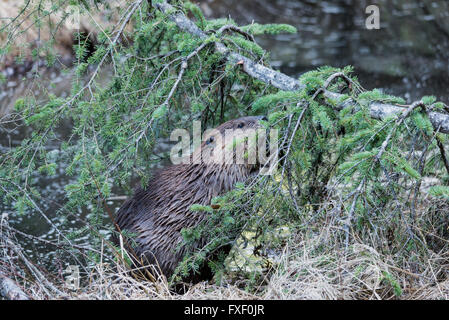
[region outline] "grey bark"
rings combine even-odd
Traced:
[[[16,283],[12,280],[4,276],[0,275],[0,295],[7,299],[8,300],[29,300],[29,298]]]
[[[296,79],[255,62],[244,56],[229,50],[226,46],[221,43],[216,42],[215,47],[217,51],[225,55],[229,63],[241,65],[245,73],[252,77],[277,88],[284,91],[294,91],[303,89],[305,87]],[[182,30],[198,37],[205,40],[208,36],[181,12],[175,10],[175,8],[166,2],[156,4],[158,9],[167,14],[172,21]],[[382,119],[393,114],[400,114],[407,109],[396,105],[374,102],[370,103],[370,114],[372,118],[378,119]],[[449,134],[449,115],[436,112],[429,112],[429,119],[436,131]],[[325,90],[323,96],[328,99],[340,100],[343,95]],[[335,107],[338,110],[354,105],[353,99],[348,99]]]

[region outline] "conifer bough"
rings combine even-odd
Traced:
[[[229,63],[241,65],[244,72],[254,78],[284,91],[299,91],[306,87],[297,80],[282,73],[257,63],[242,55],[231,51],[223,43],[215,42],[215,47],[218,52],[225,54]],[[168,15],[171,20],[182,30],[196,36],[201,39],[205,39],[209,37],[192,21],[186,17],[183,13],[178,11],[171,5],[164,1],[156,4],[156,6],[159,10]],[[369,104],[371,117],[379,120],[392,115],[405,112],[407,108],[391,104],[382,103],[374,101]],[[439,132],[449,134],[449,115],[432,111],[428,113],[429,119],[435,129]],[[342,101],[343,95],[333,92],[327,90],[323,90],[323,95],[326,99],[336,101]],[[354,105],[354,101],[349,98],[333,107],[340,110]]]

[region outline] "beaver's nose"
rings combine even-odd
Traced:
[[[260,116],[260,120],[267,121],[268,121],[268,120],[267,116],[263,115],[265,116]]]

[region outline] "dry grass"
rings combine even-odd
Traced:
[[[62,294],[57,294],[49,296],[46,289],[42,285],[35,283],[28,285],[25,291],[29,294],[32,299],[59,299],[82,300],[199,300],[206,299],[225,300],[260,299],[261,297],[256,296],[244,291],[233,285],[225,286],[220,286],[209,284],[202,282],[190,287],[184,294],[178,294],[173,292],[169,287],[165,278],[160,278],[155,282],[151,282],[147,280],[137,279],[129,274],[126,269],[119,266],[113,270],[108,267],[102,266],[97,266],[88,277],[86,284],[82,285],[80,290],[74,291],[66,287],[62,286],[58,288]]]
[[[444,257],[433,254],[428,263],[428,268],[419,274],[413,273],[411,269],[397,266],[393,257],[383,255],[368,245],[357,243],[352,245],[347,253],[333,245],[327,229],[311,237],[295,232],[280,252],[279,262],[270,273],[266,275],[265,280],[247,290],[248,280],[241,274],[239,282],[229,276],[221,285],[203,282],[190,287],[185,294],[174,293],[169,287],[164,277],[160,277],[154,282],[135,278],[122,266],[97,265],[87,277],[83,277],[81,288],[75,292],[64,286],[58,286],[59,294],[49,294],[50,290],[40,283],[26,283],[25,290],[33,299],[143,300],[216,299],[221,300],[238,299],[283,299],[327,300],[354,299],[370,300],[387,299],[447,299],[449,294],[449,280],[439,282],[435,274],[436,269]],[[395,290],[395,286],[400,287],[400,296]]]
[[[88,270],[88,275],[82,275],[80,290],[71,291],[60,278],[48,274],[40,275],[30,268],[31,263],[26,261],[14,236],[7,227],[7,221],[2,220],[3,228],[0,233],[0,271],[22,285],[26,293],[33,299],[78,299],[137,300],[162,299],[166,300],[199,299],[255,299],[356,300],[386,300],[447,299],[449,295],[449,281],[447,277],[449,265],[448,235],[449,205],[447,201],[428,198],[420,202],[414,231],[420,244],[411,250],[404,250],[404,237],[388,239],[388,232],[381,231],[371,232],[364,231],[352,233],[349,248],[345,247],[345,234],[338,216],[327,210],[321,218],[317,218],[305,228],[290,227],[290,232],[284,234],[281,241],[273,241],[269,259],[272,263],[271,271],[266,270],[255,279],[248,274],[247,265],[239,272],[230,267],[218,286],[214,281],[200,283],[188,288],[184,294],[175,293],[169,286],[165,278],[160,275],[155,282],[134,278],[123,265],[100,264]],[[396,233],[401,236],[407,233],[403,225],[397,225]],[[337,204],[329,202],[330,207],[335,208]],[[313,215],[306,212],[305,216]]]

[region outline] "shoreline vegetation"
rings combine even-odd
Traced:
[[[119,1],[105,10],[101,1],[92,1],[82,26],[83,37],[74,42],[73,31],[65,28],[61,18],[31,2],[19,5],[12,1],[2,2],[0,16],[18,17],[10,21],[12,26],[23,16],[33,17],[31,24],[21,24],[1,34],[0,70],[6,70],[22,59],[34,61],[30,68],[43,59],[50,65],[65,55],[73,56],[73,76],[70,93],[65,97],[49,94],[44,103],[31,97],[16,98],[11,113],[0,116],[0,131],[12,124],[33,128],[28,138],[0,155],[0,194],[2,198],[0,232],[0,293],[7,299],[370,299],[447,299],[449,294],[449,231],[448,143],[449,123],[448,106],[430,95],[408,105],[402,98],[363,88],[350,66],[344,68],[320,67],[295,79],[270,68],[268,53],[258,45],[255,36],[296,32],[295,28],[285,25],[238,25],[230,19],[206,19],[198,6],[188,1],[137,1]],[[236,185],[233,191],[215,198],[210,205],[190,207],[193,212],[211,215],[206,223],[182,231],[186,246],[200,239],[210,239],[203,249],[189,252],[176,270],[177,276],[193,271],[221,247],[232,244],[231,253],[208,262],[214,272],[214,280],[185,287],[185,294],[174,293],[173,286],[177,278],[168,279],[157,274],[145,279],[145,270],[130,270],[130,253],[110,242],[111,235],[128,237],[113,228],[114,212],[110,198],[121,199],[132,192],[131,181],[140,180],[143,186],[151,175],[156,140],[167,136],[176,127],[187,127],[194,120],[199,120],[205,129],[242,114],[268,114],[267,124],[280,130],[279,144],[282,151],[277,174],[260,178],[247,185]],[[28,256],[22,245],[24,239],[54,247],[56,254],[79,267],[79,286],[67,281],[67,266],[61,265],[51,272]],[[55,212],[48,212],[39,205],[47,200],[35,183],[36,173],[52,177],[62,162],[65,175],[72,177]],[[38,215],[52,226],[57,237],[51,240],[26,233],[8,222],[12,215]],[[84,225],[67,233],[55,220],[80,220]],[[57,134],[58,123],[68,121],[72,124],[68,139]],[[47,25],[61,26],[59,35],[44,32]],[[110,73],[102,82],[98,76],[107,68]],[[38,85],[44,83],[37,77],[32,80]],[[34,29],[37,20],[42,28]],[[88,212],[81,219],[79,212]]]

